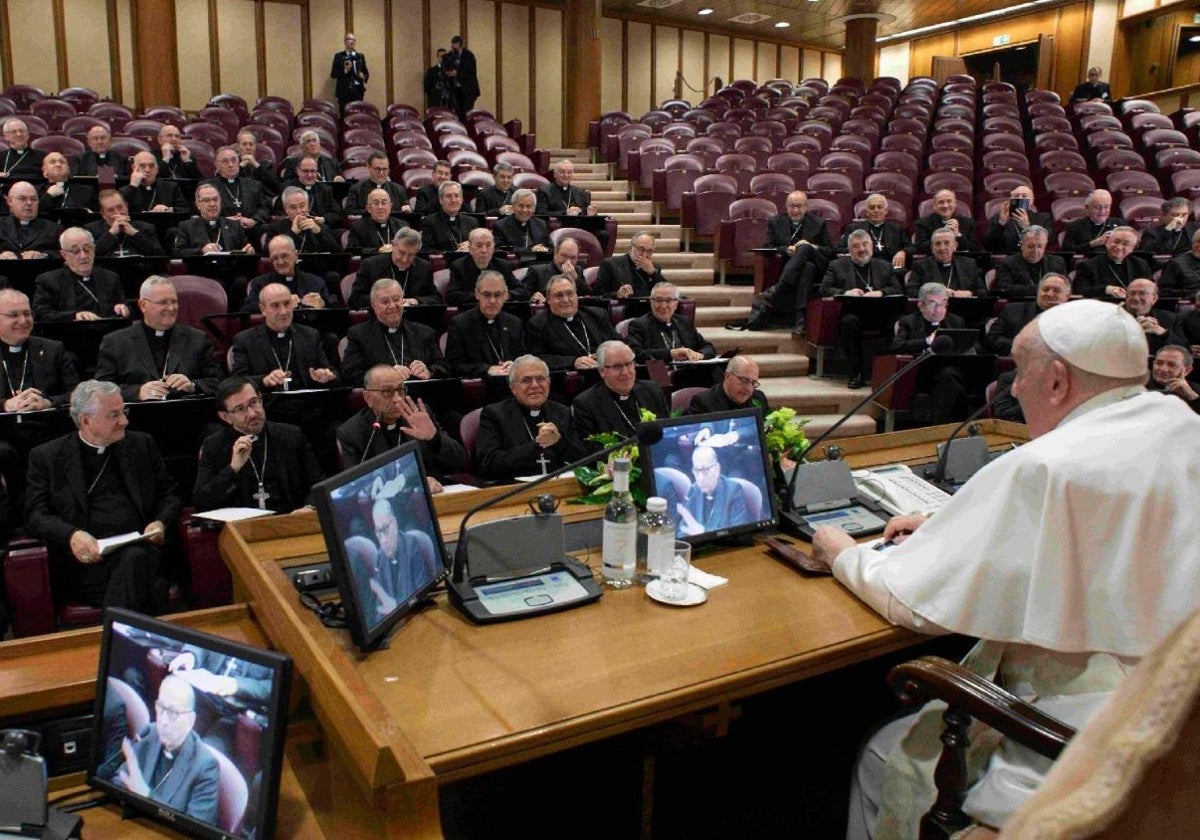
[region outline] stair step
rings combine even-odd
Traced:
[[[688,285],[683,292],[684,296],[695,301],[697,307],[720,306],[730,306],[749,307],[753,297],[753,289],[749,287],[739,287],[719,285]],[[680,285],[685,284],[668,276],[668,279]]]
[[[669,269],[704,269],[710,271],[714,270],[715,264],[712,254],[708,254],[689,252],[678,252],[660,253],[656,252],[653,260],[656,266],[665,271]]]
[[[681,238],[681,229],[679,225],[661,224],[653,224],[648,221],[644,224],[624,224],[618,223],[617,237],[631,237],[638,232],[648,232],[658,237]]]
[[[719,326],[702,326],[697,330],[720,352],[737,348],[746,353],[781,353],[798,352],[799,348],[793,343],[790,334],[775,331],[755,332],[729,330]]]
[[[575,177],[572,181],[573,186],[586,190],[594,192],[598,191],[605,192],[618,192],[622,195],[628,197],[629,195],[629,182],[624,180],[590,179],[586,179]]]
[[[602,203],[607,202],[616,202],[621,201],[626,198],[626,193],[614,190],[610,191],[601,190],[599,191],[592,191],[592,197],[593,201]],[[598,208],[598,213],[603,211]]]
[[[562,159],[570,159],[574,161],[591,162],[591,149],[583,149],[550,148],[542,150],[548,152],[552,161]]]
[[[604,214],[618,223],[618,231],[622,225],[633,227],[640,230],[642,227],[651,226],[653,219],[652,213],[646,212],[620,212],[606,211]],[[675,225],[673,232],[677,237],[679,234],[679,226]]]
[[[634,212],[652,214],[653,208],[650,201],[611,200],[599,200],[594,193],[592,203],[597,209],[597,213],[609,214],[615,212]]]
[[[866,414],[857,414],[849,419],[832,434],[829,439],[854,437],[873,434],[877,433],[877,425],[874,418]],[[814,415],[804,414],[810,421],[805,427],[806,434],[809,440],[813,440],[835,424],[841,418],[841,414],[826,414]]]
[[[661,238],[657,239],[654,258],[657,263],[659,253],[673,253],[680,252],[681,244],[681,240],[677,236],[674,238]],[[629,236],[622,238],[618,237],[615,242],[614,253],[619,253],[628,252],[631,247],[631,241]]]
[[[732,321],[748,318],[749,312],[749,306],[727,305],[707,305],[697,306],[694,322],[697,327],[721,327]]]
[[[761,388],[773,406],[803,404],[810,413],[843,414],[853,408],[866,395],[863,390],[849,390],[844,380],[819,379],[807,375],[793,374],[766,377],[762,373],[762,368],[760,363]]]
[[[763,382],[772,381],[776,379],[793,379],[807,376],[809,361],[808,357],[798,353],[761,353],[755,352],[746,354],[759,365],[759,377]]]
[[[711,269],[667,269],[662,269],[664,279],[678,286],[699,289],[710,287],[713,282],[713,273]]]

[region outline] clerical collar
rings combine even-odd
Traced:
[[[168,336],[169,330],[163,330],[153,329],[143,321],[142,325],[146,332],[156,338],[163,338]]]
[[[387,332],[390,334],[394,334],[399,331],[399,327],[387,327]]]
[[[8,352],[11,354],[18,354],[24,351],[24,344],[16,345],[6,345],[8,348]]]
[[[289,336],[290,328],[287,330],[276,332],[276,337],[279,339],[284,339]]]
[[[529,409],[528,414],[530,418],[538,418],[541,414],[541,408],[537,409]]]
[[[575,316],[573,314],[572,316],[568,316],[564,318],[565,322],[569,324],[573,322]]]
[[[233,178],[225,179],[227,183],[232,185],[237,183],[237,177]]]
[[[615,395],[619,401],[627,401],[632,395],[632,391],[630,394],[620,395],[614,392],[614,396]]]
[[[486,320],[487,325],[492,325],[496,322],[494,318],[490,318]]]
[[[103,455],[107,449],[107,445],[100,445],[94,444],[84,438],[81,431],[78,435],[79,440],[87,447],[99,455]]]

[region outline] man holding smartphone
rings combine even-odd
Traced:
[[[1034,196],[1032,188],[1027,186],[1019,186],[1012,189],[1009,200],[1001,204],[997,212],[989,218],[989,223],[983,242],[985,249],[992,253],[1015,254],[1020,248],[1022,232],[1031,225],[1036,225],[1048,230],[1053,229],[1053,220],[1050,214],[1037,211],[1034,205]]]

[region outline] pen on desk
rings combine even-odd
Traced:
[[[874,551],[880,551],[894,546],[898,544],[894,540],[889,538],[875,545],[873,548]]]

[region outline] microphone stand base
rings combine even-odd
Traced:
[[[523,576],[490,581],[477,579],[458,582],[448,579],[446,584],[451,604],[473,623],[483,624],[522,619],[569,609],[597,601],[602,596],[602,588],[587,565],[570,557],[564,557],[562,561],[548,570]]]

